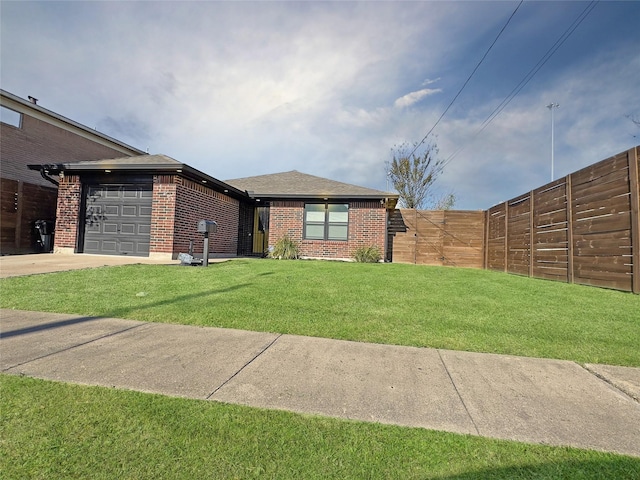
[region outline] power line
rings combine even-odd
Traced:
[[[460,147],[443,163],[442,168],[447,164],[479,135],[506,107],[520,92],[556,52],[573,33],[592,11],[600,0],[592,0],[585,8],[541,58],[538,62],[523,78],[516,86],[489,115],[483,122],[477,132],[475,133],[470,141]]]
[[[521,0],[512,13],[494,40],[459,90],[442,114],[431,128],[409,155],[410,158],[420,146],[423,144],[449,110],[474,75],[506,28],[524,1],[525,0]]]

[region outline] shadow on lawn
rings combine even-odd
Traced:
[[[575,478],[586,479],[631,479],[635,480],[640,478],[640,458],[625,457],[603,460],[589,460],[581,461],[577,460],[567,461],[549,462],[540,464],[519,466],[489,468],[451,476],[433,477],[439,480],[455,480],[500,479],[571,479]]]
[[[200,300],[204,298],[230,292],[250,286],[250,284],[246,283],[206,292],[199,292],[177,296],[170,299],[162,300],[138,306],[124,307],[108,312],[108,316],[115,318],[130,318],[129,315],[135,312],[188,301],[196,299]]]
[[[105,318],[126,318],[133,312],[189,300],[211,296],[225,293],[249,286],[249,284],[242,284],[204,293],[200,292],[191,294],[183,295],[170,299],[153,302],[142,306],[137,306],[117,309],[100,316],[84,316],[36,325],[4,332],[0,332],[0,339],[68,326],[88,322]]]

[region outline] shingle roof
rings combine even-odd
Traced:
[[[207,174],[165,155],[157,154],[90,161],[80,161],[61,164],[43,165],[28,165],[31,170],[43,170],[51,176],[62,172],[106,172],[132,173],[137,172],[149,174],[161,173],[176,174],[201,182],[218,189],[235,198],[246,199],[246,193]]]
[[[144,155],[111,159],[72,162],[64,165],[75,169],[89,168],[90,169],[103,169],[113,167],[113,168],[138,166],[146,168],[161,167],[172,167],[179,168],[182,163],[172,158],[165,155],[156,154],[154,155]]]
[[[273,198],[296,197],[340,197],[345,198],[350,197],[355,198],[359,197],[374,198],[397,197],[397,194],[344,183],[316,176],[303,173],[293,170],[293,171],[227,180],[225,182],[240,190],[245,190],[255,197],[269,197]]]

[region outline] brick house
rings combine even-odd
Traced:
[[[56,211],[57,187],[55,179],[51,179],[46,173],[46,169],[33,171],[27,168],[28,164],[46,165],[79,160],[94,160],[145,154],[144,152],[39,106],[36,99],[26,100],[0,89],[0,207],[1,215],[0,238],[0,254],[32,253],[43,250],[38,244],[34,224],[36,220],[54,220]]]
[[[300,244],[302,257],[350,259],[358,247],[377,246],[383,253],[386,247],[388,210],[394,210],[398,195],[347,184],[294,171],[239,179],[223,182],[165,155],[151,155],[39,106],[35,99],[25,100],[1,90],[2,229],[0,254],[43,252],[38,246],[33,222],[38,219],[55,220],[54,251],[60,253],[84,253],[177,258],[179,253],[202,254],[202,235],[197,233],[197,222],[203,219],[216,221],[219,229],[209,240],[210,254],[223,256],[244,255],[264,255],[279,238],[287,235]]]
[[[163,155],[145,155],[141,156],[60,164],[50,167],[50,173],[60,175],[55,244],[54,251],[58,253],[82,253],[145,256],[160,258],[175,259],[179,253],[202,253],[202,235],[197,233],[197,222],[202,219],[215,220],[218,224],[217,233],[210,238],[210,254],[232,256],[238,253],[238,236],[243,230],[240,224],[247,197],[245,193],[187,165]]]
[[[60,175],[55,243],[55,251],[59,253],[86,253],[143,256],[174,259],[181,253],[202,254],[203,236],[195,231],[199,220],[215,220],[218,226],[217,232],[210,237],[209,254],[214,256],[263,255],[281,236],[288,235],[299,243],[303,257],[345,259],[351,258],[358,247],[376,245],[383,253],[387,231],[387,209],[395,206],[397,195],[342,183],[296,172],[259,176],[223,182],[165,155],[145,155],[134,157],[68,163],[49,166],[50,173]]]
[[[255,203],[252,237],[252,254],[263,254],[280,238],[287,236],[299,244],[301,257],[316,258],[350,259],[359,247],[377,246],[380,252],[386,252],[388,210],[394,210],[399,195],[391,193],[348,184],[295,171],[236,179],[225,181],[240,190],[244,190]]]

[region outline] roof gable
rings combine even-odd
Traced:
[[[226,180],[227,183],[240,190],[248,191],[251,196],[258,197],[284,198],[289,197],[340,197],[344,198],[353,197],[382,198],[398,196],[396,194],[340,182],[292,170],[287,172]]]

